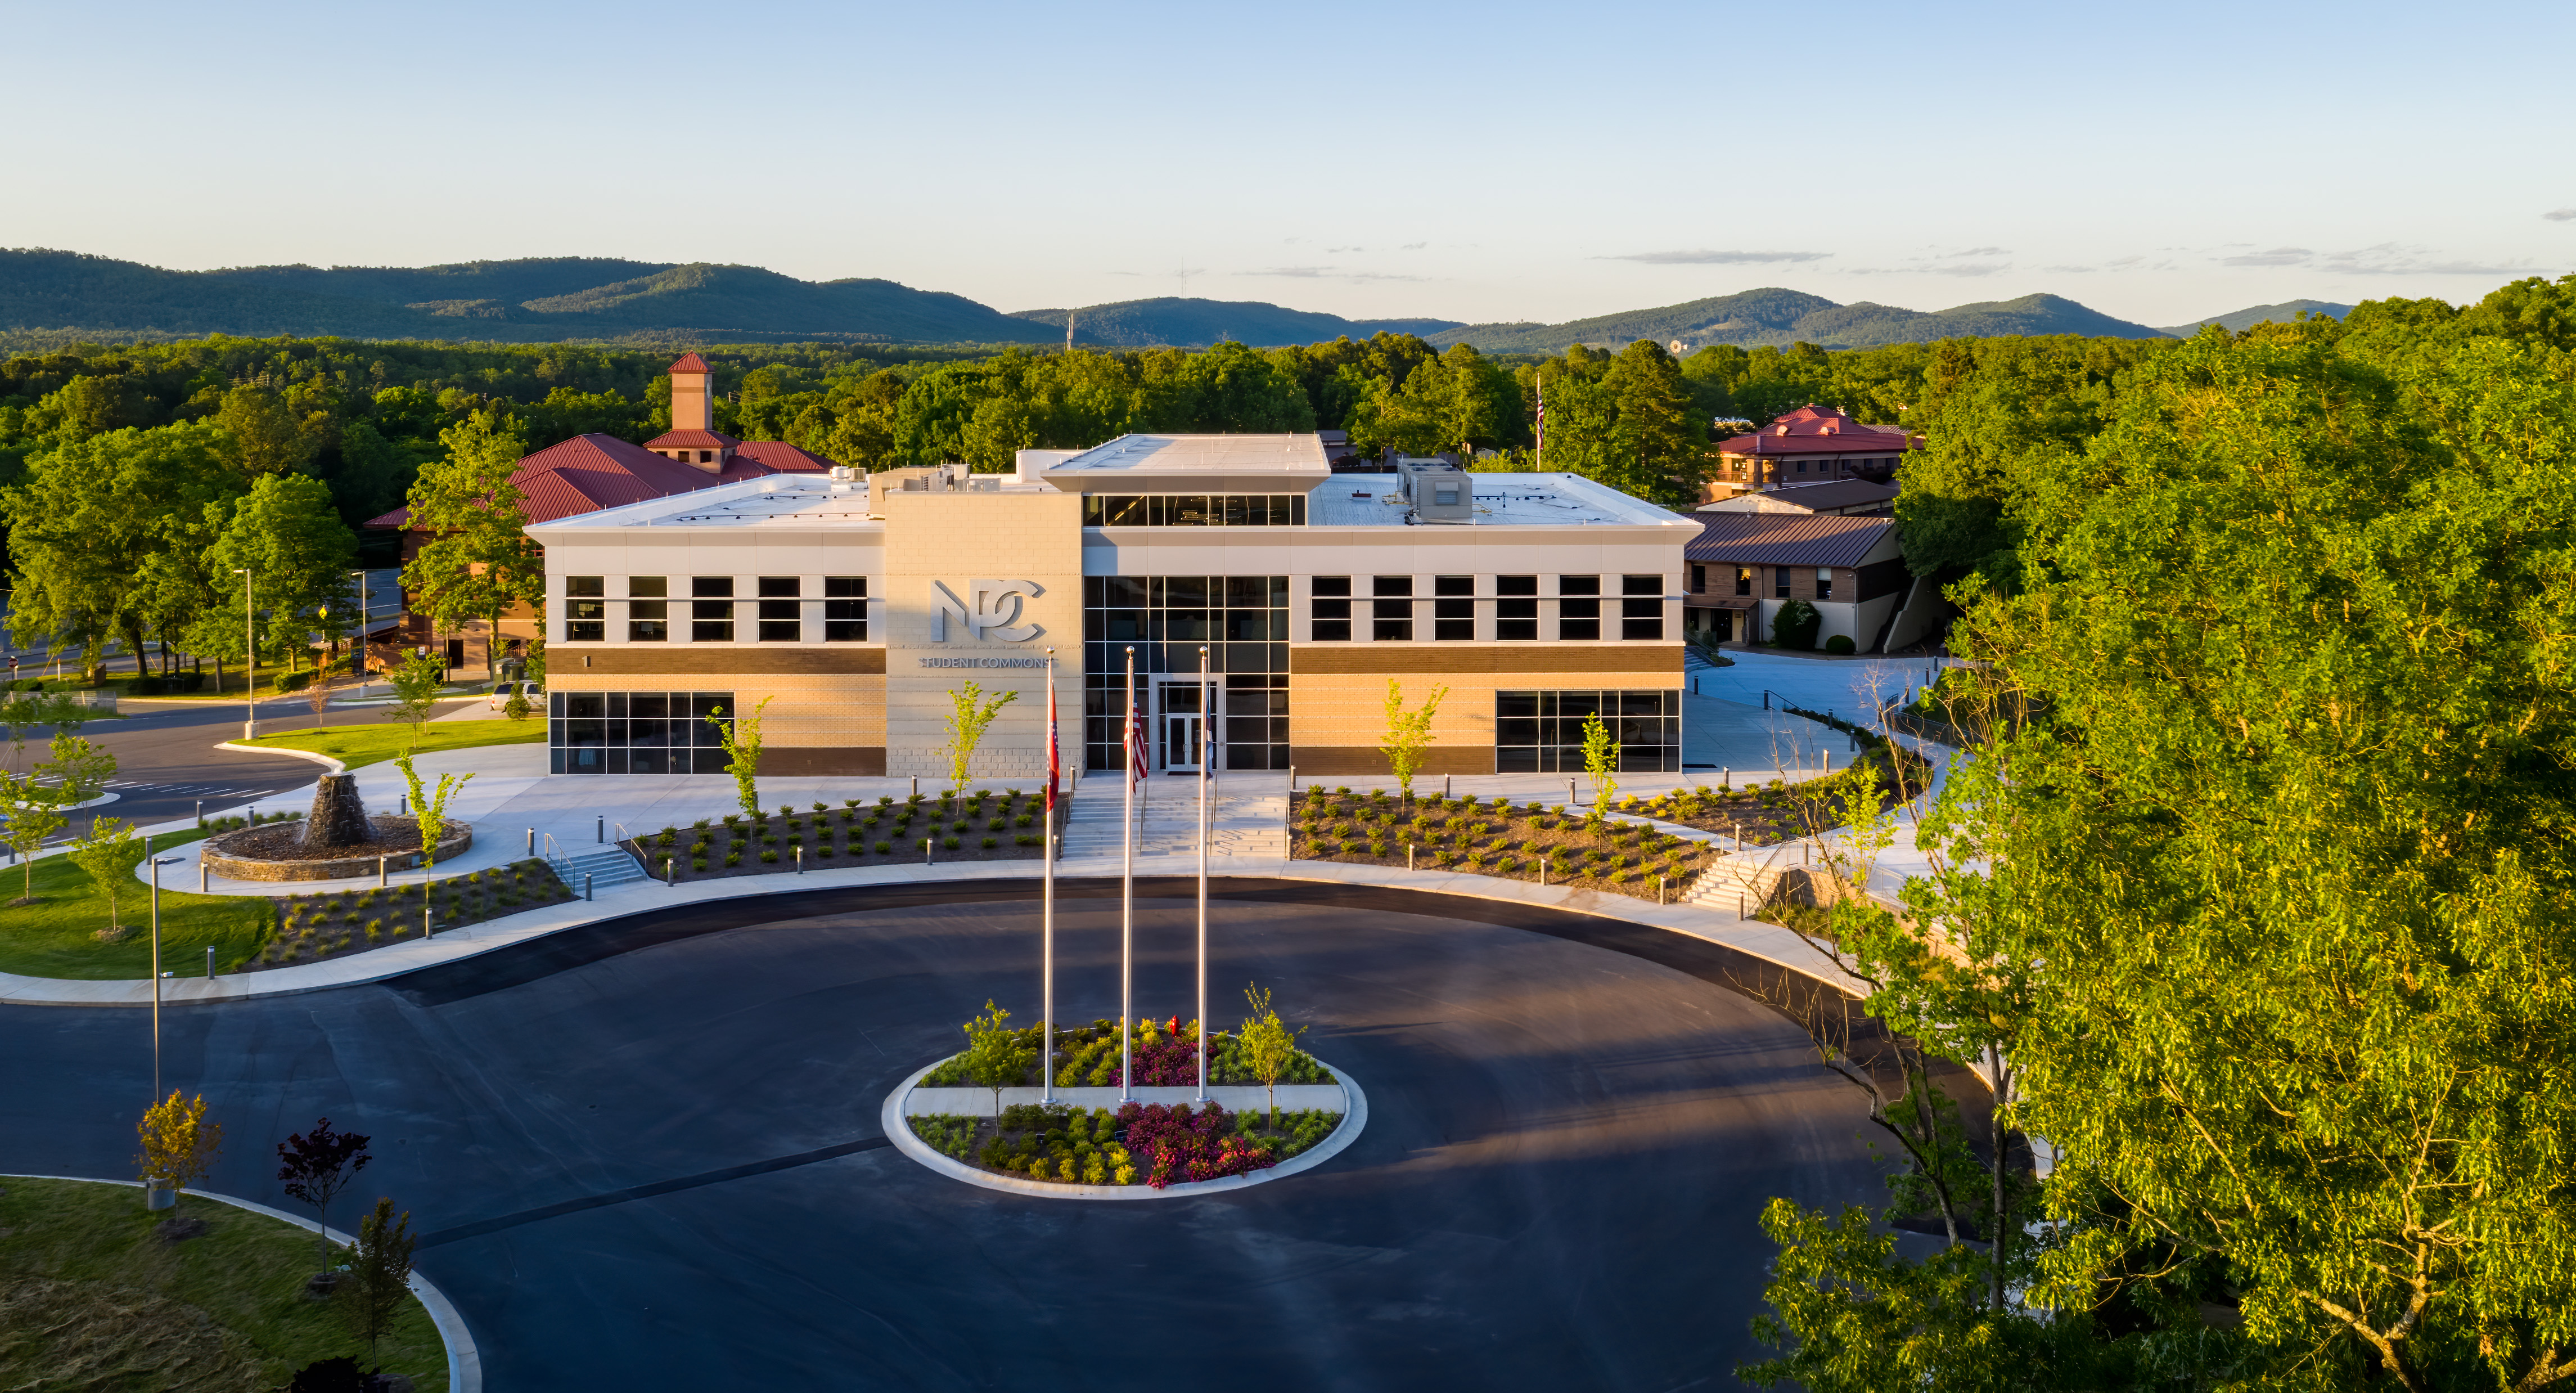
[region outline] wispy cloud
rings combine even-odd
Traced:
[[[1812,262],[1830,257],[1833,253],[1805,251],[1678,250],[1628,254],[1593,258],[1621,260],[1660,265],[1726,265]]]
[[[1960,259],[1976,257],[2006,256],[2011,254],[2009,249],[1993,246],[1987,246],[1956,252],[1941,254],[1941,259]]]
[[[1328,254],[1341,254],[1359,252],[1364,252],[1367,248],[1359,246],[1345,246],[1343,247],[1330,247],[1324,248]]]
[[[2576,221],[2576,207],[2555,209],[2541,215],[2546,220],[2556,222]]]
[[[1347,270],[1328,266],[1289,266],[1231,273],[1240,276],[1364,282],[1389,281],[1423,281],[1429,278],[1421,276]]]
[[[2220,258],[2221,265],[2247,267],[2303,267],[2327,274],[2376,276],[2493,275],[2529,274],[2536,268],[2526,262],[2495,263],[2439,256],[2434,249],[2390,242],[2343,251],[2321,253],[2305,248],[2286,247]]]
[[[2306,264],[2316,254],[2308,248],[2280,247],[2268,251],[2235,255],[2221,258],[2221,265],[2245,267],[2289,266]]]
[[[1398,249],[1406,251],[1416,251],[1425,249],[1430,245],[1426,242],[1404,244]]]
[[[1981,277],[2001,273],[2011,269],[2011,262],[1985,262],[1963,263],[1927,266],[1923,269],[1933,274],[1957,277]]]

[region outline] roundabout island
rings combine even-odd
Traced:
[[[1803,1032],[1732,986],[1753,966],[1710,942],[1556,909],[1365,886],[1219,879],[1213,980],[1264,984],[1330,1084],[1280,1084],[1282,1121],[1321,1111],[1290,1088],[1343,1092],[1339,1121],[1290,1155],[1296,1126],[1244,1128],[1237,1083],[1210,1080],[1231,1136],[1274,1146],[1275,1164],[1203,1181],[1104,1186],[1159,1203],[1071,1203],[1018,1186],[1084,1187],[1091,1159],[1134,1146],[1144,1107],[1195,1104],[1195,1087],[1138,1083],[1128,1104],[1091,1101],[1098,1041],[1057,1042],[1066,1064],[1093,1057],[1049,1111],[985,1134],[1019,1098],[903,1102],[960,1046],[959,1024],[1037,975],[1037,885],[997,881],[828,889],[675,907],[591,923],[377,983],[164,1011],[165,1068],[204,1082],[209,1108],[226,1117],[367,1117],[378,1158],[364,1182],[412,1212],[419,1269],[452,1298],[482,1348],[489,1387],[1123,1388],[1178,1360],[1250,1389],[1667,1388],[1732,1382],[1772,1252],[1756,1218],[1772,1195],[1825,1206],[1884,1195],[1860,1096],[1817,1066]],[[0,1008],[0,1036],[24,1083],[0,1100],[0,1170],[120,1174],[132,1126],[94,1099],[151,1091],[129,1011]],[[1063,881],[1057,907],[1059,1012],[1088,1022],[1117,1012],[1119,927],[1115,883]],[[1136,1006],[1164,1023],[1192,1002],[1194,909],[1187,881],[1138,882]],[[258,1197],[274,1169],[255,1138],[225,1149],[207,1188]],[[978,1117],[963,1161],[927,1144],[912,1117]],[[1019,1175],[978,1159],[1004,1133]],[[971,1184],[922,1160],[914,1147],[986,1177]]]

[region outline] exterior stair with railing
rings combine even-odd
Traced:
[[[616,846],[586,853],[549,856],[549,863],[565,884],[577,895],[584,891],[584,876],[589,876],[593,893],[649,878],[634,855]]]
[[[1703,871],[1685,890],[1682,898],[1689,903],[1714,910],[1735,912],[1741,905],[1746,912],[1767,903],[1780,892],[1781,883],[1789,868],[1780,863],[1789,844],[1784,843],[1757,861],[1750,852],[1722,858]]]

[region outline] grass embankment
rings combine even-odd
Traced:
[[[115,917],[128,932],[111,942],[97,936],[112,923],[106,890],[60,854],[38,859],[32,866],[34,904],[10,904],[26,892],[29,866],[0,867],[0,971],[31,976],[92,980],[149,978],[151,961],[150,892],[147,884],[127,876],[116,885]],[[165,881],[160,904],[162,966],[185,976],[202,975],[207,947],[215,947],[219,971],[228,972],[258,951],[268,932],[272,911],[266,900],[253,897],[208,896],[175,890]],[[156,835],[151,846],[156,854],[205,836],[203,831]]]
[[[197,1196],[182,1195],[176,1214],[205,1223],[204,1233],[172,1244],[154,1232],[173,1211],[147,1212],[138,1187],[0,1177],[0,1373],[0,1387],[19,1389],[142,1390],[283,1389],[296,1371],[317,1360],[348,1355],[368,1364],[366,1345],[351,1335],[334,1304],[304,1297],[305,1282],[319,1269],[317,1241],[309,1231]],[[447,1389],[445,1352],[427,1312],[416,1298],[406,1300],[376,1356],[385,1371],[407,1374],[422,1393]],[[334,1223],[351,1223],[374,1192],[360,1184],[335,1208]]]
[[[547,734],[545,721],[534,718],[519,723],[507,720],[442,722],[427,724],[417,736],[409,725],[379,723],[298,730],[239,743],[252,747],[301,750],[337,759],[351,769],[394,759],[405,753],[422,754],[488,746],[542,742]]]

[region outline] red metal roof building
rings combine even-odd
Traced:
[[[1885,482],[1897,472],[1906,453],[1922,446],[1922,438],[1897,427],[1864,425],[1842,412],[1810,404],[1779,418],[1755,432],[1736,436],[1719,443],[1719,471],[1704,493],[1706,501],[1716,501],[1751,490],[1853,477]]]
[[[673,429],[640,446],[606,434],[584,434],[526,455],[510,480],[524,494],[526,519],[533,524],[770,475],[829,473],[835,462],[781,441],[744,442],[713,429],[711,368],[693,351],[671,364]],[[410,530],[407,507],[367,521],[366,528],[403,531],[401,558],[407,565],[426,539]],[[482,665],[479,633],[448,643],[452,665]],[[504,619],[502,637],[509,648],[535,633],[530,619]],[[404,643],[425,644],[431,640],[426,620],[406,615]]]
[[[1819,645],[1838,633],[1851,639],[1859,652],[1877,651],[1913,584],[1892,519],[1813,513],[1698,512],[1690,515],[1703,526],[1700,538],[1685,545],[1685,631],[1712,635],[1719,642],[1750,643],[1770,640],[1779,609],[1794,599],[1806,601],[1820,612]]]

